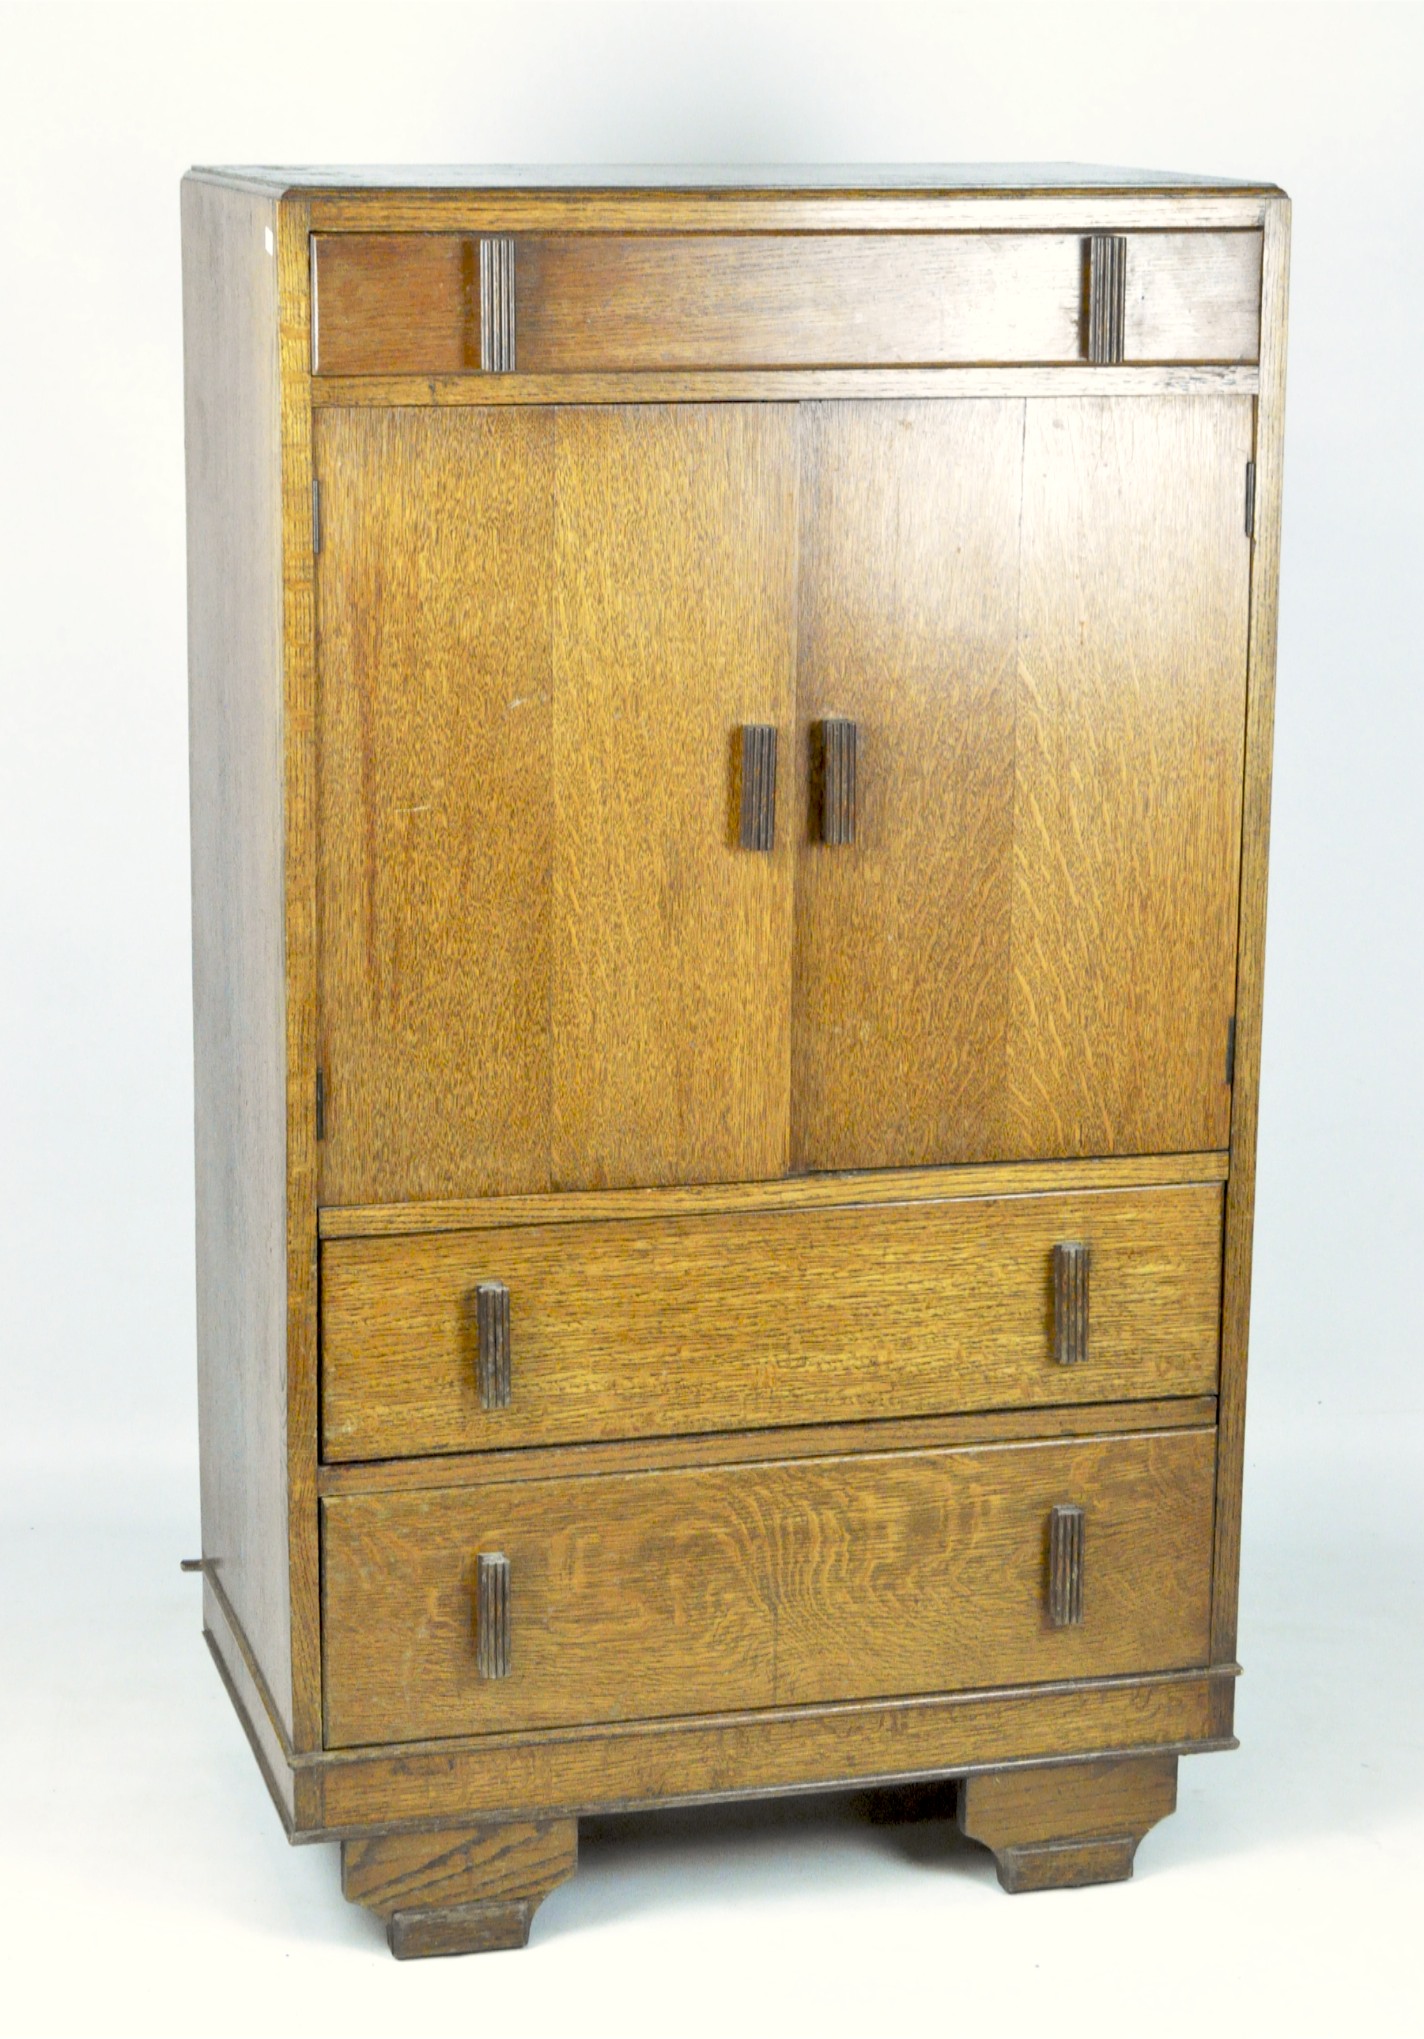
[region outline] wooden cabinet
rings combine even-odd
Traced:
[[[575,1860],[578,1816],[613,1807],[900,1777],[960,1777],[960,1817],[1015,1890],[1129,1874],[1137,1839],[1173,1804],[1177,1754],[1230,1743],[1279,523],[1288,205],[1274,188],[1115,173],[640,185],[194,171],[184,185],[205,1629],[292,1837],[341,1836],[346,1892],[384,1914],[400,1955],[514,1944]]]

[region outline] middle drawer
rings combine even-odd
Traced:
[[[416,1236],[327,1240],[322,1249],[322,1428],[324,1457],[337,1461],[1015,1407],[1215,1393],[1217,1382],[1223,1189],[1208,1185],[524,1225]],[[478,1289],[495,1283],[507,1291],[508,1403],[487,1408],[490,1365],[481,1366]],[[1055,1317],[1055,1247],[1078,1246],[1079,1358],[1064,1365]]]

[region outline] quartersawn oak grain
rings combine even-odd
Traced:
[[[770,853],[750,853],[737,846],[735,734],[747,722],[773,726],[789,741],[794,687],[796,495],[795,412],[766,405],[561,411],[556,438],[557,556],[554,610],[555,967],[551,1005],[553,1076],[552,1178],[554,1188],[740,1179],[784,1173],[788,1159],[791,851],[784,824]]]
[[[962,1166],[951,1169],[830,1172],[739,1184],[681,1185],[625,1190],[371,1206],[327,1207],[318,1214],[322,1238],[409,1235],[533,1224],[562,1224],[602,1217],[657,1218],[727,1211],[762,1211],[844,1204],[876,1204],[948,1197],[1033,1194],[1041,1192],[1171,1186],[1227,1180],[1227,1154],[1224,1150],[1212,1153]]]
[[[1027,404],[1015,739],[1011,993],[1002,1153],[1073,1155],[1216,1147],[1227,1137],[1231,1110],[1224,1058],[1234,987],[1249,562],[1242,507],[1252,422],[1247,399],[1037,402]]]
[[[1211,1427],[1216,1421],[1216,1396],[1201,1395],[1126,1402],[1037,1405],[940,1416],[875,1419],[861,1423],[794,1425],[772,1428],[443,1454],[417,1458],[325,1463],[316,1472],[319,1494],[407,1491],[590,1474],[646,1471],[770,1460],[1115,1434],[1140,1430],[1149,1417],[1154,1429]]]
[[[375,1911],[387,1921],[390,1950],[399,1958],[493,1950],[526,1945],[534,1911],[550,1890],[573,1874],[577,1861],[578,1822],[570,1819],[548,1819],[406,1833],[391,1833],[342,1843],[342,1895]]]
[[[398,1495],[342,1495],[323,1502],[327,1746],[959,1689],[1010,1683],[1191,1667],[1203,1661],[1208,1635],[1214,1432],[1174,1431],[1154,1436],[806,1461]],[[1054,1630],[1048,1620],[1045,1567],[1048,1512],[1062,1500],[1087,1508],[1085,1614],[1081,1626]],[[498,1683],[476,1679],[471,1590],[477,1554],[499,1549],[510,1559],[511,1671]]]
[[[326,1203],[547,1188],[551,1118],[549,1014],[553,965],[553,414],[544,412],[353,411],[321,413],[316,448],[321,483],[320,940],[321,1053],[326,1099],[321,1193]]]
[[[1017,1405],[1214,1393],[1220,1304],[1221,1190],[1218,1186],[713,1216],[323,1243],[323,1446],[327,1459],[341,1460],[901,1416]],[[1065,1238],[1090,1243],[1094,1262],[1090,1359],[1070,1370],[1054,1362],[1053,1247]],[[501,1281],[510,1290],[511,1394],[507,1408],[482,1406],[475,1303],[479,1284]]]
[[[795,809],[797,852],[792,1068],[793,1162],[802,1169],[901,1167],[982,1159],[994,1154],[1000,1128],[1009,969],[1018,552],[1023,405],[1007,401],[958,404],[820,404],[802,407],[802,532]],[[815,721],[843,715],[859,724],[856,842],[825,846],[809,810],[807,739]]]
[[[1121,1880],[1131,1877],[1137,1846],[1150,1827],[1176,1810],[1177,1755],[1159,1755],[984,1773],[966,1778],[959,1790],[958,1821],[962,1832],[993,1850],[1000,1884],[1012,1893]]]
[[[870,1777],[969,1773],[1225,1745],[1231,1718],[1273,694],[1288,206],[1274,190],[1115,174],[1007,176],[998,190],[958,173],[571,191],[566,179],[525,179],[518,189],[487,173],[388,189],[307,173],[197,173],[186,196],[195,804],[201,785],[218,808],[195,818],[195,961],[206,1604],[213,1648],[295,1835],[435,1823],[470,1837],[489,1820],[688,1798],[825,1785]],[[1113,407],[1118,425],[1194,402],[1219,419],[1243,415],[1259,390],[1236,951],[1237,1072],[1230,1121],[1211,1669],[394,1742],[383,1748],[320,1750],[322,1666],[317,1616],[317,1147],[312,1106],[318,1055],[318,661],[310,486],[314,411],[403,405],[422,412],[945,397],[1027,404],[1025,420],[1067,407],[1081,426],[1063,472],[1046,493],[1077,497],[1078,528],[1060,503],[1037,529],[1037,565],[1025,545],[1020,596],[1057,573],[1057,606],[1041,629],[1060,677],[1089,676],[1079,707],[1091,707],[1092,667],[1116,689],[1116,707],[1148,709],[1129,740],[1087,750],[1021,642],[1016,695],[1015,857],[1020,851],[1024,765],[1065,814],[1113,803],[1115,772],[1144,766],[1141,841],[1105,872],[1069,831],[1059,843],[1045,921],[1014,915],[1012,1001],[1031,995],[1055,1091],[1043,1125],[1138,1109],[1127,1077],[1151,1062],[1156,1024],[1133,1000],[1161,984],[1152,970],[1133,980],[1107,1043],[1096,1034],[1064,1082],[1057,1030],[1077,1020],[1066,984],[1079,965],[1045,931],[1089,923],[1105,910],[1187,968],[1187,1030],[1159,1070],[1156,1110],[1190,1079],[1214,1000],[1216,932],[1192,947],[1193,886],[1234,912],[1231,882],[1216,890],[1204,840],[1152,841],[1171,799],[1175,755],[1191,776],[1190,714],[1170,724],[1160,754],[1133,748],[1163,710],[1147,653],[1190,638],[1190,683],[1176,706],[1212,701],[1209,642],[1230,603],[1224,538],[1199,591],[1207,599],[1181,639],[1152,620],[1190,578],[1167,546],[1155,578],[1092,525],[1175,527],[1160,505],[1098,476],[1078,491],[1073,462],[1092,464],[1082,428],[1091,407]],[[589,233],[653,244],[692,236],[874,238],[876,261],[896,236],[1125,234],[1129,242],[1128,366],[677,367],[553,371],[490,378],[488,399],[465,364],[438,374],[312,377],[309,235],[447,235],[462,240],[488,231],[571,242],[570,272],[609,276],[609,247],[576,238]],[[768,1439],[844,1461],[872,1432],[885,1445],[974,1438],[999,1451],[1026,1423],[1079,1432],[1087,1410],[938,1415],[840,1427],[812,1422],[748,1437],[742,1466],[727,1463],[736,1432],[406,1460],[383,1476],[407,1498],[449,1481],[451,1503],[499,1491],[527,1495],[538,1470],[546,1487],[774,1472]],[[556,1220],[567,1232],[594,1197],[640,1225],[662,1215],[779,1211],[786,1196],[835,1208],[841,1183],[663,1176],[663,1190],[591,1188],[472,1201],[464,1180],[455,1193],[406,1202],[378,1191],[324,1215],[331,1233],[422,1231],[428,1225],[497,1233]],[[1070,1162],[1028,1163],[1024,1187],[1105,1187],[1112,1167],[1181,1178],[1183,1149],[1205,1149],[1219,1179],[1225,1123],[1204,1090],[1206,1130],[1173,1132],[1160,1162],[1091,1140],[1080,1183]],[[497,1922],[450,1916],[502,1900],[415,1907],[406,1950],[489,1943]],[[1192,456],[1176,485],[1182,497],[1210,495],[1217,528],[1239,530],[1241,449],[1228,429],[1205,492]],[[1008,1844],[1113,1874],[1053,1794],[1054,1830]],[[1177,346],[1183,310],[1244,330],[1213,366],[1202,357],[1140,359]],[[379,1495],[379,1466],[329,1467],[329,1507]],[[1133,251],[1167,255],[1176,289],[1133,295]],[[1136,475],[1174,469],[1173,440],[1198,428],[1177,418]],[[863,1201],[892,1203],[903,1171],[863,1179]],[[1102,596],[1132,593],[1146,622],[1140,637]],[[989,1163],[1000,1189],[1019,1149],[1007,1137]],[[1260,368],[1247,355],[1260,262]],[[1224,1090],[1223,1043],[1200,1054]],[[1024,492],[1026,538],[1034,505],[1032,459]],[[615,308],[640,345],[637,307]],[[800,725],[783,726],[784,756],[795,755]],[[234,1051],[223,1001],[243,1030]],[[1113,1438],[1123,1444],[1122,1410],[1114,1404]],[[773,1572],[787,1546],[764,1546]],[[655,1032],[670,1008],[646,1007]]]
[[[1083,233],[602,234],[578,232],[519,236],[515,261],[517,371],[539,375],[672,369],[1079,362],[1083,357]],[[341,375],[443,374],[479,371],[478,241],[471,235],[432,233],[316,235],[312,358],[316,373]],[[1261,263],[1260,233],[1141,233],[1130,238],[1127,361],[1251,362],[1257,352]]]

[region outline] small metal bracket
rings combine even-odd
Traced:
[[[479,1389],[482,1409],[489,1411],[508,1408],[512,1396],[510,1316],[510,1294],[507,1286],[498,1280],[478,1284],[476,1295]]]
[[[1080,1505],[1060,1505],[1053,1508],[1050,1518],[1049,1541],[1049,1580],[1048,1603],[1050,1620],[1055,1627],[1082,1625],[1083,1617],[1083,1580],[1085,1511]]]
[[[515,240],[508,235],[479,238],[480,328],[480,368],[486,373],[509,373],[515,371]]]
[[[1093,234],[1088,244],[1087,358],[1094,365],[1118,365],[1124,361],[1127,240],[1124,236]]]
[[[509,1676],[511,1666],[510,1605],[510,1562],[502,1552],[479,1553],[477,1562],[476,1647],[478,1677],[496,1681]]]

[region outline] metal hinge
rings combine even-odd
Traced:
[[[311,516],[312,550],[314,555],[320,553],[322,544],[321,485],[319,479],[313,477],[311,488]]]
[[[1247,463],[1246,470],[1245,497],[1245,532],[1249,539],[1254,537],[1256,482],[1256,465],[1254,460]]]
[[[318,1142],[324,1141],[326,1134],[326,1086],[323,1069],[317,1068],[315,1080],[315,1135]]]
[[[1234,1084],[1234,1072],[1236,1045],[1236,1020],[1233,1015],[1228,1021],[1225,1072],[1225,1081],[1228,1088]]]

